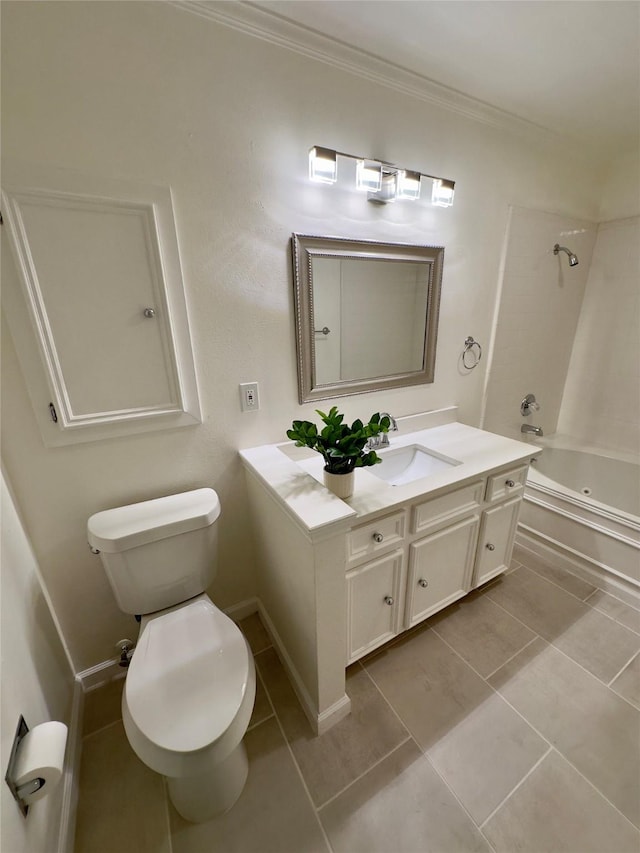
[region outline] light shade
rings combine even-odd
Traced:
[[[435,205],[445,207],[450,207],[453,203],[455,182],[443,179],[435,179],[433,183],[432,202]]]
[[[317,182],[333,184],[337,179],[337,156],[336,151],[318,146],[313,146],[309,152],[309,178]]]
[[[356,185],[357,189],[370,192],[378,192],[382,184],[382,163],[371,160],[357,159],[356,176]]]
[[[414,200],[420,198],[420,185],[421,173],[407,170],[399,170],[397,174],[397,187],[396,198],[403,199]]]

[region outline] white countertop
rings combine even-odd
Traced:
[[[371,514],[381,512],[424,496],[433,496],[460,483],[492,473],[506,466],[527,462],[541,451],[539,446],[528,444],[455,422],[411,432],[390,433],[390,450],[415,444],[462,463],[404,485],[392,486],[374,475],[369,468],[356,468],[355,473],[355,488],[352,498],[341,500],[322,485],[323,458],[317,452],[295,447],[293,442],[261,446],[239,451],[246,468],[256,476],[279,501],[297,524],[311,536],[351,526]]]

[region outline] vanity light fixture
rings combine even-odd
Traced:
[[[436,179],[433,184],[432,197],[432,203],[437,206],[446,207],[452,206],[454,194],[454,182],[452,181],[441,179]]]
[[[309,178],[317,182],[333,184],[337,179],[337,152],[323,147],[315,146],[309,150]]]
[[[318,182],[332,184],[337,182],[337,159],[341,157],[356,161],[356,188],[367,192],[367,199],[373,203],[386,204],[397,200],[417,200],[420,196],[422,178],[431,180],[433,184],[431,201],[435,206],[449,207],[453,204],[454,188],[454,181],[410,170],[406,170],[388,162],[369,159],[314,145],[309,152],[309,175],[311,180]]]
[[[356,173],[356,188],[362,190],[375,193],[381,189],[383,173],[382,162],[361,159],[357,160]]]
[[[407,170],[399,170],[397,173],[397,199],[417,200],[420,196],[421,178],[421,173]]]

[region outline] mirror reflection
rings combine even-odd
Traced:
[[[440,289],[444,248],[307,236],[293,234],[299,392],[300,402],[433,381]]]

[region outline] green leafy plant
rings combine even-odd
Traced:
[[[294,420],[291,429],[287,430],[287,437],[295,442],[297,446],[308,447],[320,453],[325,459],[325,471],[335,474],[348,474],[357,467],[372,466],[382,461],[373,450],[364,450],[369,439],[389,430],[391,420],[386,416],[381,417],[379,413],[374,413],[366,424],[357,418],[350,426],[343,422],[344,417],[335,406],[326,414],[316,409],[325,426],[319,432],[316,425],[309,421]]]

